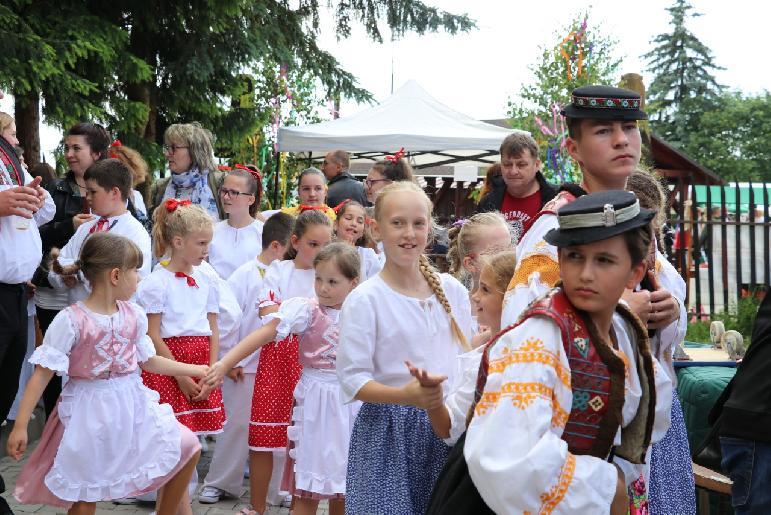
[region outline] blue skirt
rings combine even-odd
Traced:
[[[346,483],[345,514],[350,515],[424,515],[433,487],[451,448],[435,436],[425,411],[414,407],[394,405],[364,403],[356,418],[350,443]]]
[[[696,508],[695,487],[692,469],[692,464],[686,428],[679,398],[674,390],[671,411],[671,425],[665,436],[661,441],[654,444],[652,448],[649,493],[650,514],[655,515],[696,515]]]

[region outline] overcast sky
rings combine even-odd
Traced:
[[[354,30],[351,39],[338,42],[334,36],[330,17],[322,18],[321,46],[337,57],[345,68],[359,78],[360,85],[373,93],[377,101],[390,95],[392,64],[395,89],[410,79],[415,79],[432,95],[455,110],[479,119],[505,118],[507,100],[516,95],[522,84],[533,81],[528,66],[540,59],[539,45],[554,46],[563,35],[554,33],[582,11],[572,2],[549,0],[522,1],[508,0],[423,0],[428,4],[453,13],[466,13],[477,22],[478,30],[453,36],[442,33],[420,37],[409,34],[394,43],[375,44],[366,38],[362,30]],[[690,0],[702,17],[688,20],[688,26],[713,53],[717,64],[726,68],[715,73],[720,83],[747,93],[758,93],[771,87],[771,42],[767,36],[771,7],[768,2],[744,0]],[[617,55],[623,59],[620,73],[640,72],[648,86],[652,79],[640,57],[652,48],[650,41],[657,34],[669,31],[669,13],[665,10],[674,0],[650,0],[632,3],[615,0],[594,0],[589,11],[588,26],[618,40]],[[47,127],[43,129],[41,145],[48,161],[61,136],[58,130]],[[342,117],[367,107],[345,102],[341,108]],[[12,113],[12,99],[7,97],[0,102],[1,109]],[[391,36],[385,31],[384,40]]]

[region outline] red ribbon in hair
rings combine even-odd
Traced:
[[[260,170],[253,169],[244,165],[240,164],[235,164],[235,169],[238,169],[246,171],[252,175],[258,182],[262,182],[262,177],[260,172],[258,171]]]
[[[121,141],[117,139],[111,143],[111,144],[109,148],[121,147],[122,145]],[[111,151],[110,153],[109,151],[109,157],[112,158],[118,158],[118,156],[116,153]]]
[[[179,200],[174,198],[166,199],[165,205],[166,209],[170,213],[174,212],[179,206],[188,205],[192,204],[190,200]]]
[[[232,170],[232,168],[226,165],[218,165],[217,167],[218,171],[228,172]]]
[[[402,147],[393,155],[389,155],[385,156],[385,160],[392,162],[397,162],[397,161],[405,156],[405,151],[404,147]]]
[[[336,215],[339,211],[343,206],[351,201],[351,199],[345,199],[332,209],[335,213]]]
[[[180,278],[186,278],[187,285],[190,287],[198,287],[197,283],[193,277],[180,271],[176,272],[175,273],[175,277]]]
[[[305,211],[310,211],[315,210],[324,211],[329,207],[324,205],[320,206],[312,206],[301,204],[297,207],[299,208],[299,212],[301,213]]]

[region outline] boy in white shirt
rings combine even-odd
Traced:
[[[65,265],[71,264],[79,258],[81,248],[88,236],[96,232],[109,231],[129,238],[139,246],[143,255],[143,263],[139,271],[140,278],[147,276],[151,268],[151,245],[150,238],[143,226],[127,211],[127,202],[132,190],[132,176],[130,170],[119,159],[106,159],[93,163],[84,174],[87,199],[92,212],[96,217],[80,225],[75,233],[61,251],[58,258],[60,264]],[[82,274],[61,276],[52,271],[49,275],[49,281],[56,290],[68,290],[70,305],[88,297],[89,287]]]

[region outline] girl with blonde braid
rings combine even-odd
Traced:
[[[409,182],[397,182],[383,189],[376,200],[373,233],[382,241],[386,258],[382,271],[357,287],[343,303],[340,319],[340,345],[337,355],[337,369],[344,401],[361,400],[363,404],[353,428],[348,464],[345,511],[350,514],[377,513],[423,514],[433,486],[450,448],[434,435],[425,410],[442,405],[444,393],[442,385],[422,389],[403,363],[429,364],[446,377],[454,376],[456,356],[467,350],[471,322],[468,291],[452,276],[438,274],[423,253],[428,240],[431,223],[431,201],[419,187]]]

